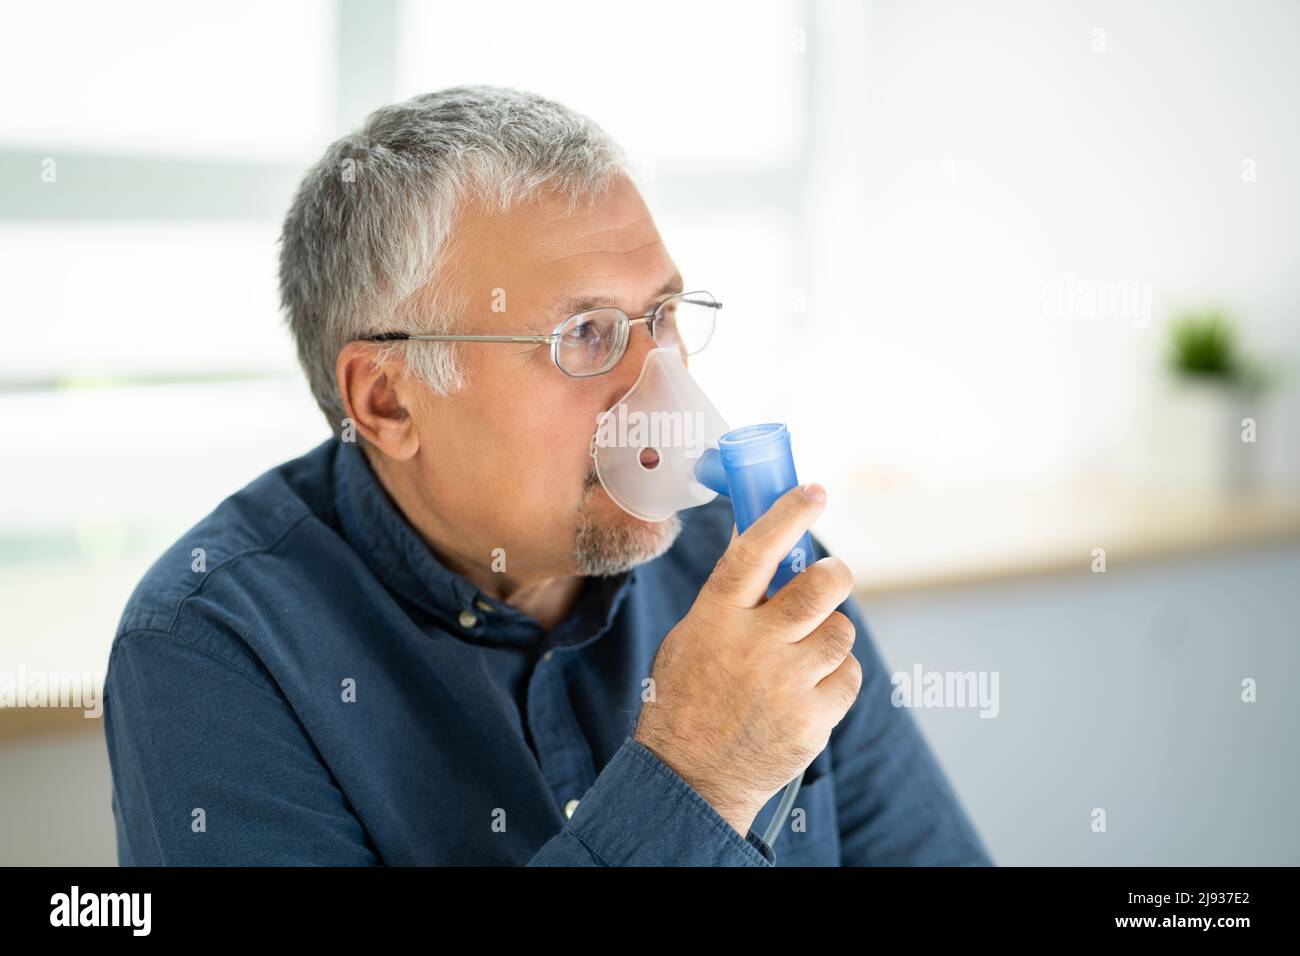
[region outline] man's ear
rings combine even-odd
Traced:
[[[392,355],[382,363],[376,361],[384,350],[375,343],[351,341],[340,350],[336,363],[336,377],[339,387],[340,398],[347,416],[353,420],[357,431],[363,438],[391,459],[402,461],[410,459],[419,451],[420,436],[416,421],[411,412],[414,397],[410,391],[413,382],[400,355]]]

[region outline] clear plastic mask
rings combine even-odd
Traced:
[[[676,345],[648,351],[638,381],[613,407],[599,416],[590,448],[600,482],[613,501],[630,514],[647,521],[664,521],[676,512],[708,503],[718,495],[695,479],[694,467],[703,451],[716,446],[729,427],[689,372]]]

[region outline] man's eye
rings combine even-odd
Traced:
[[[569,338],[576,341],[588,342],[598,340],[600,336],[600,332],[596,322],[577,322],[570,330],[569,334]]]

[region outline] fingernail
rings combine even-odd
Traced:
[[[802,490],[804,495],[811,500],[818,502],[824,502],[827,498],[826,490],[819,484],[810,482],[802,486]]]

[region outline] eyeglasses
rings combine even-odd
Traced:
[[[366,337],[364,341],[386,342],[411,340],[527,343],[550,344],[552,361],[567,375],[577,378],[600,375],[613,368],[624,354],[633,324],[646,323],[657,347],[678,345],[686,356],[703,350],[712,337],[717,311],[723,307],[707,290],[674,294],[659,304],[653,312],[633,318],[617,307],[604,307],[581,312],[566,318],[550,335],[479,335],[384,333]]]

